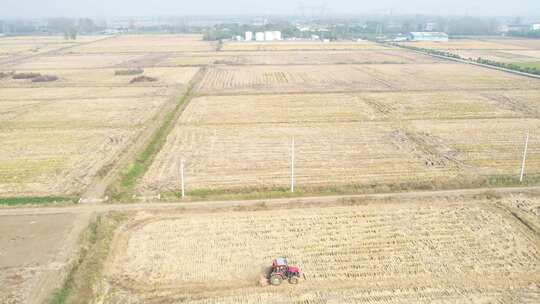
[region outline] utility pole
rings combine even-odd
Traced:
[[[293,136],[291,146],[291,192],[294,193],[294,182],[295,184],[294,175],[294,170],[295,152],[295,140]]]
[[[523,182],[525,167],[526,158],[528,146],[529,136],[529,132],[527,131],[526,137],[524,150],[523,154],[523,158],[521,168],[520,182]]]
[[[184,198],[185,196],[185,187],[184,176],[184,172],[185,162],[183,158],[181,161],[180,167],[181,181],[181,197]]]

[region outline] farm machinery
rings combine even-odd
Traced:
[[[287,261],[284,257],[280,257],[273,260],[271,268],[268,277],[269,280],[272,285],[276,286],[281,284],[283,280],[287,280],[291,284],[296,284],[299,282],[300,274],[300,269],[295,266],[289,266]]]

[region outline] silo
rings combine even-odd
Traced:
[[[247,32],[245,32],[245,41],[252,41],[253,39],[253,32],[249,31]]]
[[[264,40],[266,41],[270,41],[274,40],[274,35],[273,37],[274,32],[272,31],[265,31],[264,34]]]
[[[279,31],[275,31],[274,30],[273,35],[274,40],[282,40],[282,33]]]
[[[258,41],[264,41],[265,39],[265,34],[262,32],[257,32],[255,36],[257,42]]]

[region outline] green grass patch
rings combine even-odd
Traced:
[[[45,197],[14,197],[0,198],[0,205],[12,206],[27,205],[42,205],[47,204],[68,203],[72,203],[76,200],[74,198],[55,196],[47,196]]]
[[[109,195],[113,200],[120,201],[130,200],[130,197],[138,180],[146,173],[156,155],[162,148],[166,141],[167,136],[174,127],[174,124],[184,105],[190,96],[192,89],[188,88],[187,92],[180,98],[173,111],[167,113],[161,126],[156,130],[151,139],[143,151],[138,154],[134,162],[124,169],[119,180],[111,185],[107,191]]]
[[[540,175],[525,175],[522,183],[519,176],[515,175],[492,175],[487,178],[488,185],[492,187],[517,187],[536,186],[540,186]]]
[[[535,68],[539,70],[540,70],[540,62],[526,62],[528,63],[520,62],[514,62],[516,63],[511,63],[518,66],[522,68],[528,68],[532,69]]]
[[[266,187],[256,188],[217,189],[187,189],[186,198],[182,199],[180,191],[161,192],[161,200],[168,201],[174,202],[183,201],[257,200],[302,197],[314,196],[355,195],[385,193],[395,193],[415,191],[436,191],[483,188],[540,186],[540,175],[526,175],[523,182],[519,182],[519,176],[501,175],[484,177],[482,176],[461,176],[450,179],[444,179],[428,181],[424,180],[414,180],[401,183],[385,184],[353,184],[333,185],[317,187],[307,187],[297,186],[294,193],[290,192],[290,188],[284,187],[264,188]]]
[[[297,186],[293,194],[288,187],[260,188],[215,189],[199,189],[187,190],[185,201],[231,200],[272,199],[317,196],[351,195],[385,193],[394,193],[410,191],[426,191],[468,188],[485,186],[485,182],[477,181],[464,183],[461,179],[434,182],[430,181],[413,181],[401,183],[387,184],[354,184],[332,185],[316,187],[307,187]],[[181,194],[178,190],[174,192],[165,192],[161,193],[162,200],[169,201],[181,201]]]

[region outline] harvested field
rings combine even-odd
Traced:
[[[84,99],[84,95],[78,95],[76,99],[63,99],[19,101],[1,100],[0,105],[0,117],[3,123],[0,129],[0,138],[3,144],[0,150],[0,196],[32,195],[36,196],[77,194],[89,184],[103,166],[114,160],[117,154],[134,139],[145,124],[168,99],[168,97],[155,98],[106,98]]]
[[[469,59],[467,58],[475,59],[480,58],[498,62],[509,63],[529,62],[540,61],[540,51],[532,50],[518,50],[514,51],[504,50],[476,50],[472,51],[464,50],[457,50],[452,52],[459,55],[463,58]]]
[[[180,124],[239,124],[262,123],[313,122],[351,122],[399,119],[403,120],[422,119],[495,118],[519,118],[525,116],[540,116],[540,105],[534,102],[540,91],[498,91],[454,92],[450,91],[432,92],[390,92],[368,93],[288,94],[264,95],[214,96],[199,97],[193,100],[180,119]]]
[[[0,37],[0,63],[3,66],[11,65],[14,60],[23,59],[28,56],[34,56],[71,48],[79,45],[93,42],[105,38],[101,36],[81,36],[76,40],[65,40],[63,36],[23,36],[19,37]]]
[[[413,42],[401,43],[405,45],[445,51],[459,55],[464,58],[468,58],[475,59],[480,58],[505,63],[512,63],[540,61],[540,43],[534,39],[517,39],[510,38],[506,39],[460,39],[452,40],[446,43],[426,42]]]
[[[296,178],[298,186],[315,187],[353,185],[365,189],[377,184],[396,187],[429,184],[435,187],[449,183],[464,186],[467,179],[484,179],[491,175],[518,174],[525,131],[540,127],[538,119],[531,119],[525,124],[521,117],[539,118],[540,109],[535,101],[538,91],[508,91],[444,92],[404,92],[222,96],[208,96],[194,99],[183,113],[175,130],[143,180],[140,191],[177,191],[179,186],[178,170],[181,157],[187,160],[187,184],[189,189],[244,189],[278,187],[286,187],[290,181],[290,142],[293,135],[296,140]],[[528,172],[534,175],[540,173],[540,142],[535,138],[530,145]]]
[[[67,51],[67,53],[93,54],[104,53],[139,53],[196,52],[203,52],[214,51],[217,43],[201,41],[202,36],[194,35],[122,35],[95,43],[76,47]]]
[[[161,63],[164,66],[213,64],[240,65],[274,65],[327,64],[363,64],[378,63],[393,64],[418,63],[434,63],[442,61],[428,56],[416,54],[396,49],[389,49],[376,52],[365,50],[351,51],[347,50],[335,51],[322,51],[318,50],[306,52],[291,51],[281,52],[272,51],[264,52],[249,51],[227,52],[220,52],[205,54],[197,53],[178,55],[172,55],[168,60]]]
[[[51,56],[42,56],[28,60],[20,64],[14,66],[10,66],[10,69],[19,70],[54,69],[54,70],[71,69],[109,68],[113,67],[140,57],[139,55],[109,54],[101,54],[97,55],[73,55]]]
[[[109,303],[156,303],[181,301],[187,303],[347,303],[454,303],[458,302],[537,303],[540,298],[540,245],[537,235],[504,209],[479,201],[455,201],[443,204],[433,201],[422,203],[397,203],[353,205],[346,207],[312,207],[297,209],[248,211],[202,213],[168,212],[140,212],[118,230],[107,262],[102,284],[95,297]],[[286,283],[279,287],[259,286],[260,276],[273,257],[285,255],[292,264],[299,265],[306,278],[294,287]]]
[[[124,86],[129,85],[133,76],[129,75],[125,75],[119,76],[115,74],[116,69],[75,69],[53,70],[40,69],[38,73],[58,76],[59,80],[53,84],[41,84],[39,85],[52,86],[80,87],[89,86],[95,87],[100,86]],[[171,86],[187,84],[198,70],[198,67],[185,67],[181,68],[145,68],[145,76],[152,77],[159,79],[161,81],[149,84],[153,86]],[[28,82],[5,78],[0,81],[0,87],[26,87]]]
[[[458,121],[439,121],[435,123],[423,121],[416,121],[412,123],[414,127],[442,140],[452,149],[458,152],[456,158],[478,174],[486,176],[495,175],[509,175],[518,176],[520,172],[520,164],[526,132],[530,130],[538,130],[540,126],[540,119],[506,119],[504,120],[475,120],[473,125],[471,121],[464,120]],[[534,136],[530,142],[529,154],[527,165],[528,171],[534,176],[538,176],[540,169],[540,137]]]
[[[216,66],[211,68],[198,87],[199,91],[206,94],[301,92],[355,91],[396,91],[419,90],[478,90],[501,89],[538,89],[540,85],[538,80],[524,78],[503,72],[488,70],[484,68],[458,64],[408,64],[398,65],[370,64],[362,65],[290,66]]]
[[[184,92],[190,79],[199,71],[199,67],[154,67],[157,58],[167,58],[167,54],[159,53],[160,49],[147,51],[148,45],[160,45],[165,48],[186,45],[199,45],[203,43],[192,36],[148,37],[144,36],[100,37],[82,37],[74,42],[62,42],[52,37],[45,38],[37,37],[34,42],[59,50],[69,43],[70,47],[62,57],[56,53],[24,57],[17,49],[34,38],[0,40],[0,46],[12,47],[21,59],[12,65],[5,67],[5,71],[17,70],[17,75],[36,73],[50,76],[46,80],[58,77],[57,81],[35,82],[30,79],[15,79],[6,76],[0,80],[2,91],[0,98],[0,138],[4,144],[0,149],[0,197],[27,196],[78,196],[116,165],[118,159],[154,122],[154,118],[162,111],[171,107]],[[133,68],[143,68],[145,77],[154,78],[158,81],[131,84],[134,75],[115,75],[115,70]],[[95,47],[101,50],[100,54],[78,52],[79,47],[83,49]],[[115,44],[119,49],[130,48],[134,54],[122,54],[115,50]]]
[[[328,43],[304,41],[296,42],[290,42],[285,41],[281,42],[258,42],[244,43],[232,42],[224,44],[222,50],[225,51],[283,51],[326,50],[382,50],[387,48],[383,46],[372,42],[365,41],[359,42],[336,42]]]
[[[328,122],[324,123],[294,123],[289,124],[269,123],[238,125],[219,124],[198,126],[180,125],[170,136],[166,145],[143,180],[145,190],[158,191],[168,191],[177,190],[179,185],[178,170],[181,158],[187,159],[186,177],[189,189],[221,189],[242,190],[246,188],[285,187],[290,184],[290,143],[294,135],[296,139],[296,154],[295,167],[297,184],[305,187],[334,186],[353,184],[359,188],[377,184],[383,185],[398,184],[402,181],[404,176],[412,176],[408,182],[424,183],[438,176],[455,176],[457,172],[452,173],[452,166],[428,166],[418,159],[407,149],[400,150],[392,140],[395,129],[386,122],[369,122],[351,123]]]

